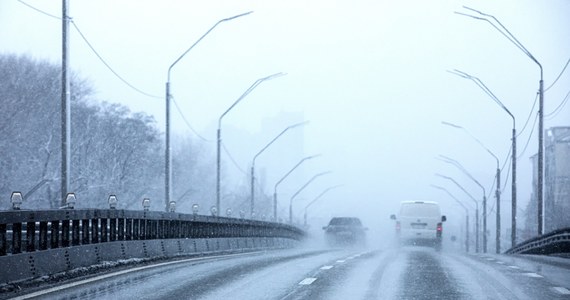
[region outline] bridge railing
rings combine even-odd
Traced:
[[[17,210],[0,212],[0,256],[68,247],[96,244],[119,241],[129,241],[179,239],[238,238],[259,237],[282,238],[297,240],[303,239],[304,233],[301,229],[286,224],[242,219],[167,212],[138,211],[107,209],[64,209],[62,210],[43,210],[39,211]]]
[[[532,239],[525,241],[506,251],[507,254],[539,254],[543,255],[561,253],[570,253],[570,228],[562,228]]]

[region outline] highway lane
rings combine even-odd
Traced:
[[[396,249],[331,249],[307,248],[194,258],[139,268],[134,272],[122,271],[118,274],[107,274],[100,278],[94,277],[88,282],[75,281],[73,286],[61,286],[29,296],[34,299],[281,299],[285,300],[298,299],[570,299],[570,267],[567,259],[482,254],[478,255],[443,251],[439,252],[427,247],[404,247]]]

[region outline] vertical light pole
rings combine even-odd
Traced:
[[[476,207],[476,217],[475,244],[475,250],[477,254],[479,251],[479,204],[477,200],[463,187],[455,180],[453,178],[439,174],[436,174],[436,176],[452,181],[455,185],[461,189],[464,193],[468,195],[471,200],[475,203]]]
[[[250,212],[253,216],[254,210],[255,194],[254,189],[255,191],[255,164],[256,160],[258,157],[260,155],[271,145],[278,139],[286,132],[291,129],[304,125],[305,125],[309,122],[307,121],[299,123],[289,126],[286,128],[274,138],[263,148],[256,154],[252,160],[251,171],[251,197]]]
[[[278,181],[276,183],[274,186],[273,203],[274,217],[274,221],[277,221],[277,189],[280,184],[296,169],[304,162],[310,159],[320,156],[320,154],[316,154],[318,155],[307,156],[302,159],[292,168]]]
[[[62,207],[69,192],[71,156],[71,114],[70,93],[69,70],[69,21],[68,12],[69,0],[63,0],[62,3],[62,83],[61,106],[61,157],[61,199],[60,203]]]
[[[487,225],[486,202],[486,191],[484,187],[462,166],[459,162],[446,156],[440,155],[442,161],[452,164],[465,174],[483,190],[483,246],[483,252],[486,253],[487,251]]]
[[[330,173],[333,171],[325,171],[327,172],[322,172],[315,175],[308,181],[296,192],[291,196],[289,206],[289,223],[292,224],[293,222],[293,210],[292,205],[293,199],[311,183],[317,178]]]
[[[221,125],[223,117],[228,113],[242,100],[259,85],[263,82],[272,79],[286,75],[285,73],[277,73],[256,80],[227,110],[220,116],[218,121],[217,138],[217,169],[216,192],[216,206],[217,212],[220,212],[220,195],[221,167]]]
[[[207,35],[217,26],[221,23],[235,19],[239,17],[245,16],[251,14],[252,11],[245,13],[228,18],[220,20],[216,23],[204,34],[189,48],[177,59],[172,63],[168,69],[167,75],[166,90],[166,122],[165,153],[165,211],[169,211],[171,191],[172,185],[171,152],[170,137],[170,74],[173,67],[191,50]]]
[[[496,162],[496,188],[495,192],[496,202],[496,254],[500,253],[500,232],[501,228],[500,219],[500,179],[501,173],[499,160],[497,156],[490,150],[478,139],[474,136],[465,128],[461,126],[451,123],[443,121],[442,124],[455,128],[460,129],[472,138],[494,158]]]
[[[512,167],[512,215],[511,229],[512,227],[511,237],[512,247],[516,246],[516,230],[517,200],[516,196],[517,192],[516,185],[516,120],[514,116],[506,107],[492,92],[479,78],[470,75],[464,72],[455,69],[452,73],[458,76],[471,80],[478,86],[492,99],[511,117],[513,125],[512,132],[512,149],[511,153]]]
[[[433,187],[444,191],[445,192],[459,204],[465,209],[466,223],[466,229],[465,246],[466,252],[469,252],[469,215],[467,207],[446,189],[440,186],[434,185],[430,185]]]
[[[538,130],[538,165],[537,192],[538,232],[539,236],[543,234],[543,200],[544,158],[544,140],[543,136],[544,132],[543,126],[544,112],[544,94],[543,71],[543,67],[538,61],[524,46],[496,17],[468,7],[463,7],[477,13],[484,17],[479,17],[462,13],[457,13],[459,14],[479,20],[485,21],[489,23],[528,57],[534,62],[536,63],[540,70],[539,93],[539,104],[538,117],[539,121]],[[516,226],[513,226],[512,237],[512,247],[516,246]],[[513,208],[513,215],[516,215],[516,204]],[[491,20],[487,19],[490,18],[496,22],[499,26],[495,25]]]
[[[307,212],[308,208],[318,200],[325,194],[329,191],[337,188],[342,186],[344,185],[334,185],[336,186],[332,186],[326,189],[320,194],[316,197],[308,204],[305,206],[304,213],[304,226],[307,226]]]

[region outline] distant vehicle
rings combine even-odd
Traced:
[[[446,221],[446,216],[441,216],[440,208],[437,202],[429,201],[403,201],[401,205],[398,217],[391,215],[391,219],[396,220],[396,231],[400,244],[405,245],[426,245],[435,247],[437,249],[441,249],[443,227],[442,223]]]
[[[363,226],[359,218],[353,217],[333,217],[330,221],[328,225],[323,227],[325,231],[325,239],[330,246],[340,246],[365,245],[366,241],[366,232],[367,228]]]

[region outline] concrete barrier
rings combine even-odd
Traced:
[[[214,238],[210,239],[179,239],[135,241],[118,241],[101,244],[86,245],[10,255],[0,257],[0,264],[3,270],[0,274],[0,283],[11,283],[60,273],[83,267],[87,267],[104,263],[127,259],[143,259],[166,258],[184,255],[204,255],[216,253],[284,248],[291,247],[295,244],[293,240],[278,238]]]

